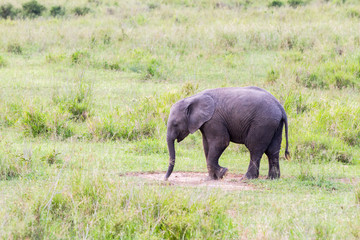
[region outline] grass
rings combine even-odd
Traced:
[[[45,0],[30,4],[42,10],[40,14],[21,18],[21,10],[28,0],[1,4],[0,84],[0,238],[9,239],[19,238],[176,239],[355,239],[360,237],[359,185],[360,157],[359,53],[360,37],[358,32],[359,6],[358,1],[231,1],[146,1],[60,1],[56,2]],[[268,170],[267,158],[263,158],[260,171],[261,179],[247,181],[255,190],[238,192],[219,189],[196,188],[151,184],[130,176],[119,176],[124,173],[163,171],[167,170],[166,122],[170,107],[175,101],[208,88],[249,85],[263,87],[275,95],[284,106],[288,116],[291,160],[280,159],[281,179],[272,181],[263,179]],[[175,171],[206,171],[200,133],[195,133],[178,145]],[[244,147],[231,144],[221,157],[220,164],[229,168],[231,173],[246,173],[250,156]]]

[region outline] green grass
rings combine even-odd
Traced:
[[[24,15],[22,8],[29,1],[12,1],[11,6],[5,2],[0,5],[0,197],[0,239],[42,238],[153,239],[358,239],[360,235],[359,187],[360,157],[360,64],[358,23],[360,4],[356,1],[264,1],[203,0],[199,1],[165,0],[161,1],[53,1],[45,0],[31,6],[42,9],[40,15]],[[288,116],[291,160],[280,159],[281,179],[272,181],[266,180],[268,165],[266,157],[261,160],[260,179],[245,182],[254,189],[247,191],[230,191],[200,187],[171,186],[161,183],[151,183],[123,174],[131,172],[157,172],[167,170],[166,122],[171,105],[178,100],[208,88],[249,85],[263,87],[277,97],[284,106]],[[206,171],[200,133],[195,133],[176,146],[177,156],[175,171]],[[220,159],[220,164],[229,168],[231,173],[245,174],[249,161],[249,154],[244,147],[231,144]]]

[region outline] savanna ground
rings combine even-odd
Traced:
[[[45,0],[28,4],[26,0],[12,1],[0,1],[0,238],[7,239],[86,239],[360,239],[360,3],[355,0],[291,0],[287,1],[243,0],[161,0],[116,1],[112,0],[64,1]],[[177,100],[208,88],[249,85],[263,87],[275,95],[284,106],[289,118],[289,133],[291,160],[280,159],[281,175],[280,180],[266,180],[268,166],[266,157],[262,161],[259,180],[239,180],[248,168],[249,154],[243,146],[231,145],[220,158],[220,164],[229,168],[230,173],[221,183],[203,184],[201,176],[207,176],[200,132],[190,136],[177,146],[177,160],[174,172],[168,183],[161,181],[168,164],[166,141],[166,122],[170,107]],[[201,177],[192,184],[180,184],[191,173]],[[223,187],[229,183],[236,188]]]

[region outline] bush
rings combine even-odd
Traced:
[[[159,59],[153,56],[149,51],[141,49],[135,49],[131,51],[131,55],[127,58],[125,58],[120,62],[124,62],[124,70],[128,70],[132,72],[139,73],[141,77],[141,79],[145,80],[152,79],[157,79],[162,80],[167,79],[168,71],[164,63]]]
[[[65,15],[66,10],[65,9],[64,7],[60,6],[53,6],[50,11],[50,15],[54,17],[60,16],[60,17]]]
[[[20,177],[27,173],[31,172],[32,162],[32,156],[31,151],[25,151],[21,153],[20,153],[9,144],[1,144],[0,149],[0,181],[3,180],[10,180],[14,178]]]
[[[60,54],[52,53],[48,53],[45,58],[46,62],[51,63],[57,63],[62,61],[66,58],[65,54],[59,53]]]
[[[89,55],[87,51],[83,51],[77,50],[79,51],[75,51],[71,56],[71,61],[73,64],[77,64],[82,62],[87,58],[88,58]]]
[[[122,114],[117,112],[112,113],[103,118],[94,119],[88,122],[89,130],[93,138],[97,140],[104,139],[112,140],[125,139],[130,141],[135,140],[139,140],[143,138],[152,138],[161,131],[166,131],[166,125],[167,119],[171,105],[181,98],[188,96],[193,94],[197,87],[189,83],[190,84],[185,84],[181,90],[177,92],[172,92],[156,97],[141,98],[134,108]]]
[[[148,7],[151,11],[152,10],[160,8],[160,4],[158,3],[148,3]]]
[[[154,77],[157,78],[161,77],[161,74],[159,69],[160,65],[161,65],[159,61],[155,59],[150,59],[147,64],[146,71],[145,69],[144,75],[144,79],[150,79]]]
[[[206,197],[200,201],[192,201],[182,195],[181,191],[172,191],[169,196],[169,193],[161,194],[155,192],[150,194],[148,191],[140,191],[136,193],[139,197],[130,201],[127,195],[123,196],[120,201],[128,204],[127,209],[127,214],[121,214],[122,217],[118,218],[112,225],[111,230],[105,238],[114,239],[122,238],[127,239],[140,239],[148,237],[150,233],[145,231],[150,231],[154,238],[163,239],[228,239],[236,238],[235,227],[232,222],[231,218],[227,216],[224,206],[224,204],[216,202],[216,198],[212,196]],[[142,232],[138,230],[139,223],[143,228]],[[138,212],[142,213],[143,217]]]
[[[70,113],[70,118],[76,120],[83,121],[87,119],[90,115],[91,111],[92,91],[91,85],[88,83],[81,77],[79,81],[75,90],[71,91],[71,93],[67,95],[59,97],[54,97],[54,102],[59,105],[59,106],[62,111],[66,111]]]
[[[220,34],[217,37],[218,44],[222,47],[226,49],[229,49],[235,47],[238,42],[238,35],[236,33],[228,32],[224,32]]]
[[[335,139],[331,139],[330,137],[324,138],[316,136],[315,138],[302,140],[296,144],[294,153],[293,155],[295,160],[302,162],[318,163],[325,162],[332,162],[330,161],[346,163],[347,164],[352,163],[353,158],[351,154],[348,153],[348,149]]]
[[[35,18],[42,15],[42,14],[46,9],[46,7],[40,4],[35,0],[34,0],[27,2],[22,5],[23,9],[23,14],[25,17],[34,18]]]
[[[77,16],[83,16],[89,13],[90,12],[90,8],[86,7],[77,7],[73,9],[73,13]]]
[[[347,10],[347,15],[352,18],[360,18],[360,11],[358,9],[352,8]]]
[[[0,68],[3,67],[7,66],[7,63],[5,59],[0,55]]]
[[[10,43],[9,45],[8,43],[7,50],[10,53],[18,54],[22,54],[23,50],[20,44],[18,43]]]
[[[12,4],[8,3],[7,4],[1,5],[0,8],[0,17],[4,19],[9,19],[7,18],[13,19],[19,14],[21,10],[14,8]]]
[[[268,7],[281,7],[285,4],[281,1],[279,0],[275,0],[271,1],[268,5]]]
[[[288,0],[288,4],[292,7],[295,8],[299,6],[305,5],[306,3],[305,1],[301,0]]]
[[[310,88],[317,89],[315,88],[323,89],[327,89],[329,86],[330,85],[326,82],[325,82],[323,78],[319,76],[319,74],[315,72],[311,73],[307,72],[306,73],[298,72],[297,75],[297,81],[301,83],[304,86],[308,88]]]
[[[300,83],[306,87],[311,88],[316,88],[325,89],[331,86],[339,89],[348,88],[360,88],[360,58],[359,54],[356,54],[348,56],[339,56],[333,59],[330,59],[317,65],[310,65],[306,71],[297,71],[297,79]]]
[[[58,156],[61,154],[54,149],[48,153],[41,158],[41,159],[49,165],[57,164],[61,164],[63,162],[61,158]]]
[[[44,113],[43,109],[38,109],[29,108],[29,109],[24,111],[23,113],[23,117],[22,121],[24,128],[24,132],[28,135],[32,135],[30,136],[36,137],[40,135],[44,135],[47,136],[51,130],[50,129],[46,124],[47,118],[46,114]]]
[[[21,118],[23,109],[22,108],[22,104],[18,103],[14,102],[16,103],[10,103],[5,106],[4,111],[4,118],[3,120],[6,127],[10,127],[15,125]]]
[[[288,116],[291,116],[297,114],[301,114],[309,110],[310,108],[307,103],[308,101],[307,97],[300,92],[290,92],[287,96],[284,103],[284,108]]]
[[[280,75],[279,71],[273,70],[275,69],[272,69],[268,72],[266,81],[269,83],[273,84],[274,83],[279,79]]]
[[[42,136],[45,137],[49,137],[51,136],[55,138],[65,139],[70,137],[74,135],[73,126],[69,123],[68,118],[69,118],[67,114],[61,111],[57,110],[50,112],[46,109],[39,107],[30,107],[23,111],[21,120],[25,135],[36,137]]]
[[[344,106],[341,104],[332,104],[332,106],[328,106],[327,109],[321,109],[316,113],[313,114],[318,125],[320,131],[324,132],[328,132],[332,136],[334,136],[340,139],[348,145],[353,146],[360,146],[360,126],[359,122],[360,116],[360,107],[354,105],[350,105]]]
[[[123,71],[124,69],[124,67],[119,63],[118,62],[110,63],[106,61],[105,60],[104,67],[106,69],[108,69],[118,71]]]
[[[130,151],[135,153],[144,155],[153,154],[166,154],[167,152],[167,146],[163,144],[164,143],[158,141],[158,139],[143,139],[143,140],[136,142],[132,148],[131,147]]]
[[[355,188],[355,203],[360,205],[360,184],[359,182]]]

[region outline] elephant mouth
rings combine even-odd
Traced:
[[[180,134],[177,138],[177,142],[180,143],[183,139],[187,137],[189,133],[183,133],[185,134]]]
[[[177,138],[177,143],[180,143],[184,138],[185,137],[179,138],[181,137]]]

